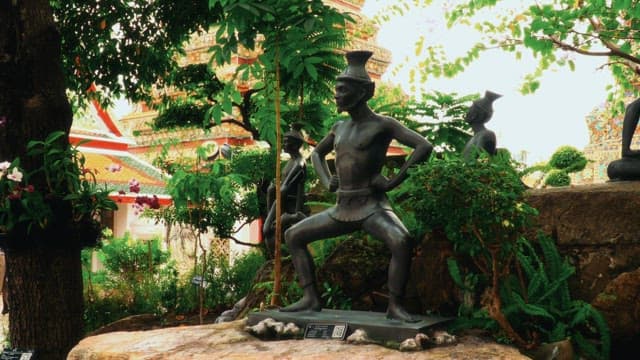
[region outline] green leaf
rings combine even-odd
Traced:
[[[318,73],[313,64],[307,63],[305,60],[305,67],[307,72],[313,80],[316,80],[318,77]]]

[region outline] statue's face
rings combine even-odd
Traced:
[[[363,86],[356,81],[352,81],[338,80],[335,86],[335,99],[338,110],[338,112],[348,111],[354,108],[360,104],[365,95],[365,90]]]
[[[474,103],[470,108],[466,115],[465,121],[470,124],[480,123],[484,123],[487,115],[486,112],[476,105]]]
[[[287,136],[286,135],[283,139],[283,150],[288,153],[292,153],[298,151],[298,150],[302,144],[301,143],[298,139]]]

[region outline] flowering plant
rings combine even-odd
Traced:
[[[0,233],[10,233],[18,229],[29,234],[37,228],[46,229],[53,225],[86,223],[97,225],[96,215],[105,210],[114,210],[118,207],[108,196],[110,191],[106,187],[100,187],[96,182],[95,173],[85,167],[85,159],[75,146],[69,146],[63,140],[64,132],[54,132],[43,141],[32,141],[28,143],[26,155],[31,164],[38,164],[35,169],[28,172],[22,167],[20,158],[16,158],[12,162],[4,161],[0,163]]]

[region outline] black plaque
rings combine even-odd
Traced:
[[[343,340],[346,336],[348,328],[347,323],[308,323],[305,328],[304,338],[315,339],[320,339]]]

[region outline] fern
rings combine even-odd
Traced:
[[[566,261],[562,259],[553,240],[549,237],[541,234],[538,237],[538,241],[540,245],[546,264],[552,274],[565,275],[570,276],[575,271],[571,266],[571,274],[566,273],[568,267],[570,267]],[[570,298],[568,286],[568,282],[562,281],[558,283],[558,291],[557,295],[562,304],[569,305]]]

